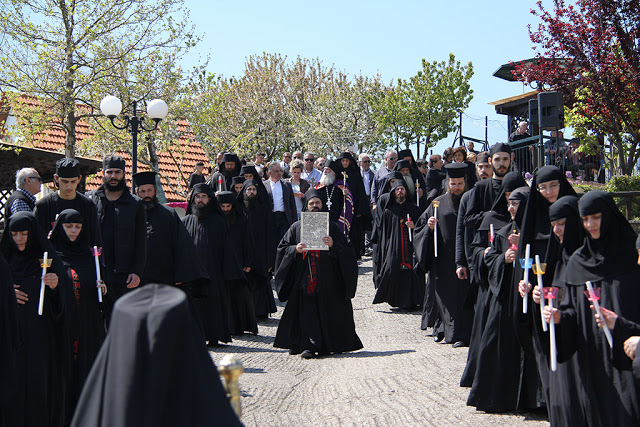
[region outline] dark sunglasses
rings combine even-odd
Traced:
[[[312,159],[304,159],[305,162],[313,162],[316,160]]]
[[[362,161],[362,163],[368,164],[372,162],[370,161]]]

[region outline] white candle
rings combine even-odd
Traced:
[[[494,226],[493,224],[490,224],[490,240],[493,241],[495,237]]]
[[[96,270],[97,286],[101,280],[100,268],[99,263],[99,254],[97,246],[93,246],[94,254],[95,268]],[[100,287],[97,288],[99,302],[103,302],[102,297],[102,292]]]
[[[39,297],[38,314],[38,315],[42,316],[43,314],[43,308],[45,288],[45,285],[43,277],[47,274],[48,252],[44,252],[43,258],[42,271],[42,275],[40,291]]]
[[[411,228],[410,228],[407,226],[408,229],[409,241],[412,242],[412,232]],[[408,213],[407,216],[407,221],[411,221],[410,215]]]
[[[552,315],[550,321],[549,327],[550,345],[550,356],[551,360],[550,362],[552,371],[556,371],[557,367],[557,353],[555,333],[555,324],[553,316],[553,310],[554,306],[553,302],[553,298],[549,298],[549,306],[551,310]]]
[[[591,296],[592,304],[593,304],[597,314],[604,320],[600,310],[600,306],[595,296],[594,290],[592,285],[590,281],[587,281],[586,284],[588,291]],[[607,326],[605,321],[604,327],[602,328],[604,332],[608,342],[611,348],[613,347],[613,339],[610,331]]]
[[[434,228],[434,255],[437,259],[438,255],[438,247],[437,228],[438,225],[436,221]],[[434,205],[434,218],[437,220],[437,205]]]
[[[525,253],[524,279],[525,283],[529,283],[529,272],[530,250],[530,244],[526,244]],[[523,298],[523,313],[526,314],[528,310],[528,295],[524,294],[526,295]]]
[[[419,206],[420,206],[420,194],[419,196],[420,183],[418,182],[416,182],[416,205]]]
[[[544,318],[543,312],[545,305],[545,299],[543,293],[543,284],[541,267],[539,255],[535,255],[535,260],[537,268],[537,282],[541,296],[540,300],[541,318],[542,325],[544,332],[548,331],[548,325]]]

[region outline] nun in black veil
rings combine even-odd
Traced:
[[[17,303],[15,295],[14,287],[9,266],[0,251],[0,376],[3,380],[0,390],[0,427],[9,427],[7,416],[9,408],[9,399],[13,392],[14,383],[8,380],[15,371],[16,353],[20,343],[19,330],[17,312]]]
[[[98,282],[96,274],[94,257],[89,244],[89,238],[82,215],[74,209],[66,209],[61,212],[56,220],[51,233],[50,240],[65,266],[67,276],[72,283],[75,302],[74,306],[78,316],[78,338],[74,345],[73,392],[74,402],[78,397],[85,379],[89,372],[106,334],[107,298],[103,298],[103,302],[99,302],[97,290]],[[98,286],[103,297],[106,293],[106,287],[101,280]]]
[[[18,304],[17,316],[22,344],[17,351],[13,378],[3,378],[2,387],[9,387],[13,381],[13,392],[9,400],[8,426],[62,426],[66,421],[67,412],[71,407],[70,390],[72,354],[72,344],[75,333],[75,319],[69,307],[72,301],[71,287],[64,267],[54,248],[46,238],[33,214],[25,211],[12,215],[8,220],[0,244],[0,249],[9,266]],[[52,263],[43,277],[40,261],[45,251]],[[41,279],[45,285],[42,316],[38,314]]]

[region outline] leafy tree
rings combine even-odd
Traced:
[[[0,21],[5,37],[0,45],[0,90],[37,96],[47,106],[47,114],[32,116],[31,127],[22,127],[21,131],[27,139],[51,126],[61,127],[66,133],[65,154],[71,157],[75,156],[76,126],[79,119],[93,116],[102,97],[127,83],[128,70],[135,70],[158,65],[154,61],[170,58],[177,60],[199,41],[188,21],[188,13],[184,10],[182,0],[58,0],[11,0],[3,3],[0,13]],[[145,92],[138,92],[130,97],[142,98]]]
[[[553,10],[546,10],[540,1],[532,13],[542,21],[535,30],[530,29],[530,38],[537,46],[538,63],[528,66],[520,65],[513,74],[522,81],[539,85],[541,89],[553,89],[563,92],[565,105],[569,107],[570,125],[575,125],[584,136],[591,134],[598,140],[608,139],[612,149],[608,156],[609,166],[614,174],[631,174],[640,156],[640,68],[640,3],[636,0],[576,0],[575,5],[567,5],[563,0],[555,0]]]

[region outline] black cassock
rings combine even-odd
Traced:
[[[85,227],[89,233],[89,245],[92,246],[102,247],[102,239],[96,204],[90,198],[80,193],[76,192],[76,197],[72,200],[67,200],[60,198],[58,192],[55,192],[42,198],[36,202],[34,213],[41,227],[46,235],[53,228],[57,215],[66,209],[73,209],[79,212],[83,216]]]
[[[354,351],[362,348],[363,346],[355,330],[351,300],[355,295],[357,283],[358,269],[354,251],[347,239],[335,223],[330,221],[329,235],[333,238],[333,245],[329,251],[311,251],[301,254],[296,252],[296,246],[301,240],[301,224],[300,220],[292,225],[283,238],[277,250],[276,265],[276,286],[278,290],[278,296],[281,301],[288,301],[278,327],[274,344],[278,348],[308,350],[322,354]]]
[[[3,380],[0,390],[0,427],[9,427],[7,417],[9,406],[9,399],[13,392],[14,383],[8,380],[15,373],[16,353],[20,342],[17,311],[18,309],[10,269],[3,256],[0,252],[0,376]]]
[[[391,193],[389,201],[384,208],[379,205],[377,209],[383,209],[377,231],[377,251],[379,255],[377,260],[380,264],[378,273],[378,287],[373,302],[373,304],[387,302],[390,306],[406,309],[411,309],[420,306],[424,298],[424,285],[413,269],[414,265],[414,247],[409,235],[409,229],[406,225],[408,215],[415,224],[419,214],[419,208],[412,202],[407,199],[403,204],[398,204]],[[411,230],[412,236],[415,231]],[[396,184],[402,182],[397,180]]]
[[[181,282],[180,288],[187,291],[188,295],[199,292],[195,288],[200,285],[201,279],[206,278],[207,274],[197,259],[195,247],[192,239],[177,213],[172,209],[156,203],[152,208],[146,211],[147,253],[144,270],[141,280],[141,284],[154,283],[173,285]]]
[[[194,299],[194,305],[203,327],[206,340],[215,345],[218,341],[231,342],[231,333],[229,321],[229,309],[230,299],[226,282],[244,279],[244,274],[234,251],[230,249],[233,245],[229,229],[224,218],[218,213],[210,212],[205,216],[199,219],[195,214],[186,215],[183,220],[187,230],[193,239],[200,262],[207,270],[209,281],[202,286],[202,297]],[[210,203],[218,203],[212,199]]]
[[[464,304],[469,288],[469,279],[460,280],[456,275],[455,246],[457,218],[459,207],[448,192],[434,199],[440,202],[437,219],[438,257],[434,256],[434,232],[427,224],[428,219],[434,215],[434,208],[431,204],[417,222],[414,242],[416,250],[416,256],[421,268],[429,273],[421,328],[425,329],[430,326],[434,326],[434,334],[444,333],[445,343],[454,343],[460,341],[469,344],[473,311]],[[431,324],[435,317],[432,311],[434,296],[440,322],[435,325]]]
[[[526,355],[520,346],[513,326],[512,309],[513,294],[518,292],[513,280],[514,271],[511,263],[505,263],[505,251],[511,247],[507,237],[515,230],[520,230],[514,221],[498,231],[485,259],[489,272],[489,290],[487,300],[488,313],[477,353],[477,359],[473,381],[467,404],[483,411],[492,412],[523,410],[540,407],[542,402],[538,392],[539,384],[535,359],[531,356]]]
[[[202,427],[211,425],[234,426],[241,425],[229,404],[215,366],[207,350],[204,340],[190,309],[185,294],[174,287],[163,285],[149,284],[123,296],[115,305],[108,335],[101,349],[83,390],[71,425],[79,427],[92,426],[154,426],[161,427],[184,426]]]

